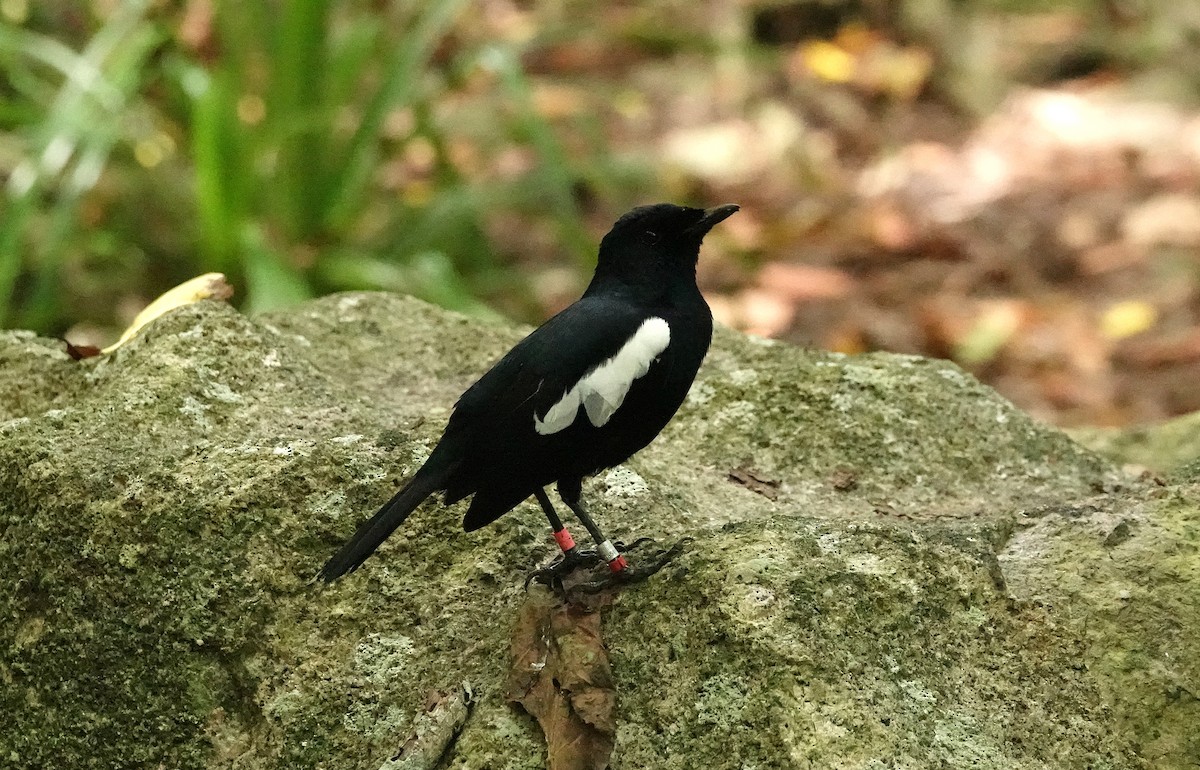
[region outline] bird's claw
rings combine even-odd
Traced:
[[[637,560],[618,572],[610,572],[594,580],[576,583],[556,591],[566,603],[577,603],[585,597],[598,594],[606,590],[643,581],[654,575],[681,553],[692,538],[684,538],[665,549],[659,549],[656,553]],[[648,542],[656,542],[650,538],[640,538],[629,547],[635,548]]]
[[[580,568],[591,568],[601,563],[601,558],[595,550],[572,549],[559,555],[547,566],[533,571],[526,576],[525,587],[527,591],[531,583],[536,582],[544,585],[561,595],[564,578]]]
[[[580,584],[574,587],[588,593],[593,593],[610,585],[639,582],[648,578],[659,571],[681,553],[691,538],[686,538],[677,542],[669,548],[660,548],[653,554],[640,559],[617,572],[609,573],[605,579]],[[649,538],[641,538],[628,548],[632,549],[647,542],[656,542]]]
[[[526,576],[524,587],[527,591],[530,584],[536,582],[544,585],[561,594],[562,579],[581,568],[590,569],[600,565],[602,561],[597,550],[573,548],[571,550],[558,556],[547,566],[533,571]],[[614,541],[614,545],[620,553],[626,554],[648,543],[656,542],[653,538],[641,537],[627,545],[622,541]]]
[[[653,543],[657,542],[653,538],[647,537],[639,537],[631,543],[627,545],[622,541],[614,541],[614,546],[623,554],[633,550],[647,543]]]

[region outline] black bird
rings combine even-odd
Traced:
[[[701,241],[711,228],[737,211],[736,204],[702,209],[660,204],[635,208],[621,217],[601,242],[594,277],[582,297],[529,334],[461,396],[434,451],[408,484],[358,529],[352,538],[323,566],[318,576],[328,582],[357,569],[424,499],[441,490],[446,505],[474,495],[463,520],[466,532],[488,525],[532,495],[540,502],[563,554],[552,571],[558,576],[587,560],[568,534],[543,488],[554,483],[563,502],[576,514],[596,543],[599,555],[618,579],[639,577],[590,517],[580,498],[583,478],[624,462],[656,437],[680,407],[709,347],[712,330],[711,313],[696,284],[695,274]]]

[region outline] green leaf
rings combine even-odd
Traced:
[[[252,314],[294,305],[311,298],[313,295],[308,283],[300,271],[290,265],[283,256],[270,248],[257,226],[247,225],[242,229],[241,238],[242,256],[246,279],[246,298],[245,311]]]

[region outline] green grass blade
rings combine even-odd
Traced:
[[[386,68],[384,82],[372,97],[341,159],[340,167],[332,182],[325,224],[329,230],[342,231],[357,211],[370,180],[383,121],[389,110],[412,99],[422,71],[426,66],[436,47],[469,0],[430,0],[413,28],[400,42]]]
[[[325,94],[326,104],[339,106],[353,103],[363,82],[367,66],[373,62],[384,28],[378,17],[373,14],[349,20],[344,28],[339,30],[333,40],[328,56]]]
[[[84,80],[93,70],[89,63],[80,55],[61,42],[35,32],[12,26],[0,25],[0,53],[19,56],[44,65],[62,76],[65,81],[73,81],[77,86],[88,87]],[[96,91],[105,91],[109,101],[116,95],[107,82],[101,80],[90,85]]]
[[[402,263],[359,253],[335,252],[329,254],[320,264],[323,282],[336,290],[369,288],[398,292],[411,295],[447,308],[482,318],[499,319],[500,315],[476,298],[469,284],[446,254],[435,251],[424,251],[411,256]]]
[[[283,256],[271,249],[260,229],[255,225],[247,224],[240,232],[240,243],[246,282],[246,313],[257,313],[293,305],[313,297],[312,292],[304,276],[288,264]]]
[[[226,84],[223,77],[213,77],[202,68],[189,65],[182,75],[184,90],[190,95],[192,111],[191,139],[195,173],[196,206],[204,261],[204,271],[231,272],[234,267],[234,259],[238,248],[237,237],[247,204],[237,175],[248,173],[243,162],[244,155],[236,115],[236,96]]]
[[[278,158],[277,188],[283,222],[293,240],[310,241],[323,225],[324,202],[328,192],[325,169],[328,122],[324,101],[327,39],[330,12],[328,3],[306,0],[289,0],[283,3],[279,27],[275,40],[267,114],[273,128],[279,151]]]
[[[0,320],[6,323],[14,318],[13,288],[27,260],[35,261],[34,295],[29,305],[34,326],[42,326],[56,302],[59,260],[76,222],[75,211],[83,195],[96,181],[119,134],[118,114],[126,108],[140,82],[142,66],[158,35],[145,21],[146,0],[129,0],[117,7],[78,55],[40,35],[7,29],[0,37],[0,45],[8,46],[27,57],[59,70],[64,77],[41,121],[28,129],[29,145],[25,159],[5,189],[6,207],[10,213],[0,225]],[[34,252],[22,236],[33,218],[34,203],[53,178],[65,172],[69,175],[50,216],[48,231]]]
[[[0,218],[0,325],[9,326],[12,321],[13,290],[22,270],[24,246],[22,235],[34,207],[34,197],[26,193],[16,195],[9,195],[4,216]]]

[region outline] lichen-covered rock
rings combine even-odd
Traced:
[[[1115,461],[1141,467],[1156,473],[1172,474],[1200,461],[1200,413],[1192,413],[1161,422],[1124,428],[1079,428],[1069,431],[1073,438],[1102,455]]]
[[[535,722],[503,701],[509,642],[525,572],[553,553],[540,512],[527,504],[479,533],[461,533],[460,512],[428,503],[359,572],[325,589],[309,581],[324,559],[427,456],[456,396],[521,334],[394,296],[354,293],[252,320],[215,301],[186,307],[161,318],[112,356],[75,363],[51,341],[20,333],[0,334],[0,564],[0,765],[7,767],[381,768],[419,733],[422,757],[437,753],[432,737],[463,727],[437,766],[477,770],[544,767],[544,746]],[[1184,767],[1200,764],[1200,488],[1187,479],[1167,487],[1126,479],[1107,462],[1026,416],[948,363],[885,355],[846,358],[721,334],[682,414],[650,449],[587,487],[597,515],[616,536],[695,537],[687,552],[653,579],[620,593],[603,622],[618,693],[615,768]],[[460,693],[469,681],[475,704],[463,723],[463,700],[438,719],[426,706],[431,692]]]

